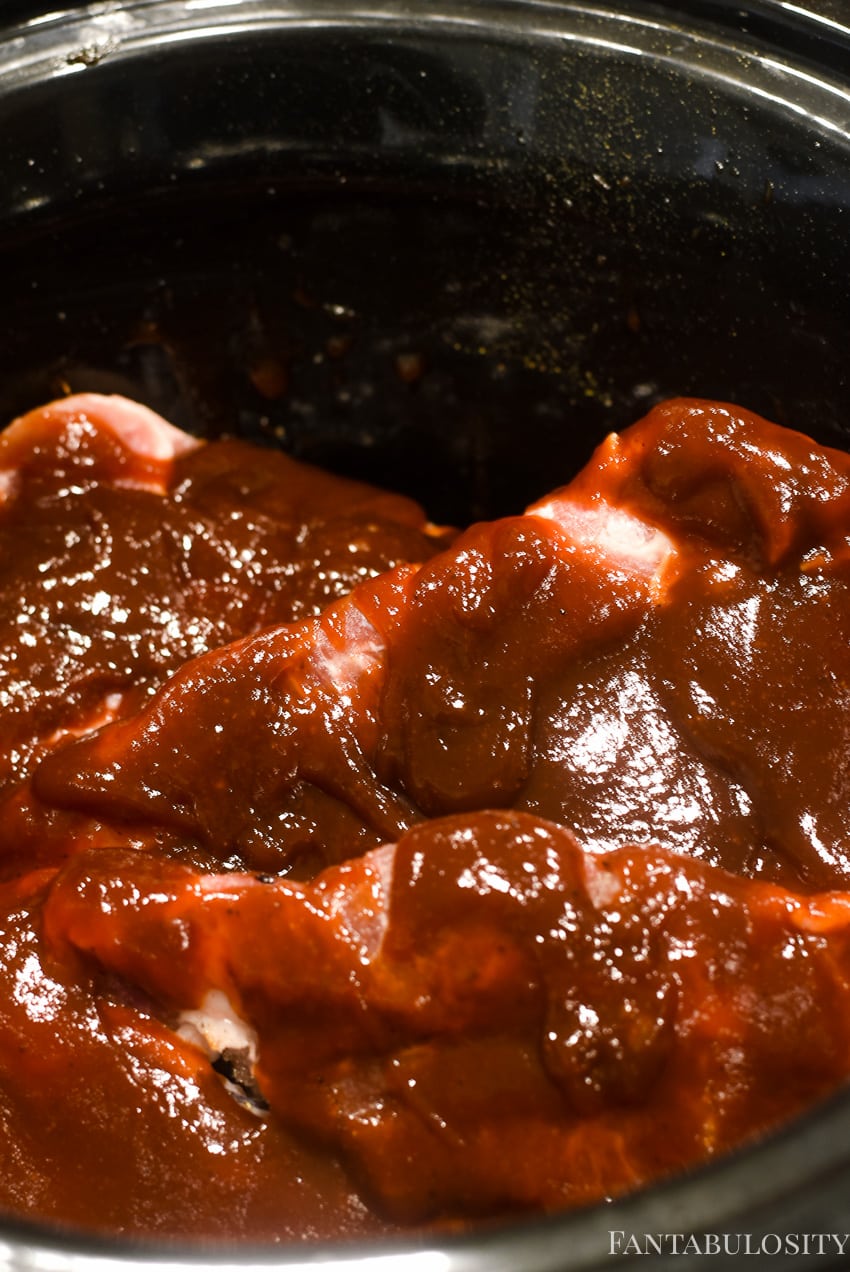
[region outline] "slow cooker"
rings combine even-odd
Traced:
[[[57,10],[44,3],[7,0],[0,18],[0,233],[4,337],[0,345],[0,403],[4,420],[69,390],[124,391],[205,437],[235,433],[420,497],[436,519],[457,522],[514,511],[579,467],[602,436],[674,393],[732,400],[835,446],[850,445],[850,19],[841,0],[575,3],[552,0],[446,0],[427,6],[402,0],[127,0]],[[845,1267],[850,1210],[850,1096],[841,1092],[825,1106],[706,1169],[588,1211],[487,1229],[476,1235],[367,1247],[186,1248],[131,1245],[7,1221],[0,1228],[0,1264],[14,1271],[269,1267],[452,1272],[606,1268],[629,1256],[652,1268],[672,1256],[685,1269],[743,1256],[773,1267]]]

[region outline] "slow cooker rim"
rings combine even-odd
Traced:
[[[441,30],[514,34],[519,38],[558,38],[564,19],[639,33],[647,43],[633,48],[623,43],[621,52],[667,58],[674,64],[688,64],[693,74],[717,75],[717,58],[726,64],[722,70],[744,82],[754,70],[767,75],[767,84],[747,83],[748,91],[769,93],[786,77],[793,102],[817,92],[845,105],[833,115],[807,111],[813,121],[850,135],[850,79],[845,65],[814,68],[800,52],[800,35],[816,43],[825,21],[810,2],[790,7],[779,0],[751,0],[748,4],[732,5],[723,0],[695,0],[696,17],[673,0],[633,0],[615,8],[604,0],[440,0],[422,11],[405,0],[372,0],[367,6],[355,0],[221,0],[191,9],[181,0],[103,0],[80,8],[53,9],[11,22],[0,18],[0,48],[6,45],[5,63],[0,70],[8,88],[29,79],[90,71],[107,59],[135,55],[153,43],[251,33],[269,27],[355,27],[361,30],[396,28],[412,36]],[[829,26],[830,38],[850,51],[850,29]],[[753,20],[771,23],[772,43],[748,29]],[[596,35],[589,29],[586,39],[592,44]],[[535,15],[536,25],[529,26],[529,12]]]
[[[435,0],[426,13],[413,11],[408,0],[374,0],[366,6],[355,0],[219,0],[190,7],[181,0],[107,0],[76,10],[58,10],[0,32],[0,98],[10,98],[71,75],[91,75],[182,44],[253,38],[262,32],[348,32],[350,39],[493,38],[528,44],[565,40],[589,53],[648,60],[686,82],[698,83],[787,118],[790,127],[805,122],[814,146],[850,146],[850,59],[840,74],[830,67],[816,73],[808,64],[720,24],[687,26],[664,11],[652,0],[638,0],[618,10],[596,0]],[[54,202],[25,198],[22,206],[10,209],[22,229],[55,213]],[[61,207],[72,218],[89,207],[81,186]],[[28,172],[11,189],[29,187]],[[540,19],[528,24],[529,9]]]
[[[15,1271],[56,1272],[183,1272],[209,1268],[213,1272],[249,1272],[282,1266],[290,1272],[308,1272],[318,1264],[327,1272],[392,1272],[401,1257],[408,1272],[512,1272],[527,1267],[537,1272],[558,1272],[568,1247],[574,1272],[590,1272],[610,1265],[612,1234],[680,1233],[685,1241],[689,1234],[759,1231],[758,1215],[763,1204],[773,1207],[794,1193],[797,1199],[828,1192],[831,1177],[850,1163],[850,1089],[845,1089],[756,1141],[740,1145],[719,1159],[607,1202],[558,1214],[510,1221],[461,1234],[417,1236],[376,1241],[320,1242],[305,1248],[302,1244],[219,1242],[205,1247],[196,1242],[123,1240],[13,1219],[0,1221],[0,1263],[5,1252],[16,1252]],[[784,1231],[774,1218],[770,1233]]]

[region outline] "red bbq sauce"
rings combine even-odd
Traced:
[[[0,721],[0,764],[6,781],[0,931],[0,1203],[11,1213],[121,1233],[261,1239],[368,1235],[566,1208],[615,1195],[713,1156],[800,1111],[850,1073],[850,751],[850,459],[737,408],[688,400],[664,404],[622,436],[609,437],[580,476],[524,513],[450,536],[432,529],[416,505],[235,443],[199,445],[132,404],[74,398],[16,423],[0,440],[3,483],[0,655],[9,710]]]

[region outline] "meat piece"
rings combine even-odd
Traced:
[[[416,506],[229,443],[197,447],[149,418],[90,421],[94,406],[59,411],[60,446],[41,447],[51,413],[0,440],[0,535],[61,524],[32,684],[55,639],[64,690],[26,721],[33,747],[0,811],[0,1206],[129,1232],[342,1235],[583,1205],[706,1160],[803,1108],[849,1076],[848,892],[826,892],[850,875],[847,786],[850,460],[730,407],[685,401],[662,406],[627,434],[607,440],[583,474],[520,516],[473,527],[445,549]],[[60,617],[79,596],[113,608],[133,588],[147,615],[123,664],[92,620],[87,653],[73,653]],[[80,528],[87,517],[108,528],[110,549],[89,562]],[[161,634],[146,610],[159,594],[176,621]],[[84,590],[67,595],[63,571],[73,563]],[[79,1163],[74,1126],[93,1124]],[[101,674],[103,659],[124,669],[117,682]]]
[[[144,406],[120,397],[86,393],[72,396],[36,409],[10,424],[0,435],[0,479],[6,509],[13,505],[25,485],[44,483],[50,487],[60,481],[103,482],[127,489],[140,489],[163,495],[169,488],[175,460],[200,448],[201,441],[178,429]],[[65,489],[52,492],[61,499]]]
[[[256,1053],[255,1076],[273,1119],[342,1153],[368,1198],[385,1213],[405,1222],[502,1214],[517,1209],[556,1209],[597,1200],[706,1159],[803,1107],[850,1074],[850,1019],[845,1006],[850,958],[850,895],[834,893],[806,898],[656,849],[625,847],[605,854],[583,850],[570,832],[526,814],[482,811],[418,825],[392,845],[330,870],[307,886],[234,874],[211,876],[151,856],[104,850],[78,856],[50,890],[43,916],[44,933],[61,966],[83,961],[97,980],[105,972],[151,997],[164,1021],[190,1017],[203,1028],[205,1004],[226,1002]]]
[[[134,824],[148,819],[180,839],[193,838],[231,865],[243,860],[260,870],[299,866],[309,875],[325,864],[337,844],[347,856],[395,837],[416,815],[405,798],[376,782],[370,759],[376,749],[387,632],[398,618],[412,566],[357,588],[357,601],[343,600],[312,623],[269,629],[194,662],[176,674],[142,714],[95,735],[96,769],[81,768],[69,746],[54,754],[72,758],[74,792],[71,801],[95,808],[100,821]],[[37,774],[36,792],[50,804],[55,790],[61,801],[68,769],[43,763]],[[139,800],[137,782],[143,774],[145,793]],[[179,750],[176,733],[178,716],[181,720]]]
[[[685,400],[662,405],[621,437],[611,437],[577,479],[521,516],[473,527],[433,559],[365,583],[314,622],[270,631],[187,665],[138,716],[49,756],[34,779],[41,799],[95,817],[175,831],[224,861],[266,869],[297,869],[301,876],[397,835],[417,819],[485,807],[522,808],[569,827],[599,847],[655,842],[734,871],[813,890],[850,883],[850,698],[850,565],[846,529],[850,507],[850,459],[739,409]]]
[[[570,485],[530,509],[559,518],[563,504],[622,509],[673,537],[715,545],[720,556],[766,567],[797,567],[823,553],[847,556],[846,526],[850,513],[850,455],[816,445],[809,436],[773,424],[739,407],[694,399],[677,399],[659,404],[646,418],[620,436],[612,433]]]
[[[87,732],[138,707],[159,683],[187,660],[265,625],[316,613],[360,581],[404,561],[426,559],[446,537],[428,527],[421,509],[410,500],[325,474],[281,455],[234,442],[203,444],[165,422],[147,408],[116,397],[80,395],[30,413],[0,435],[0,791],[25,778],[44,751],[65,738]]]
[[[850,747],[850,457],[818,447],[808,438],[722,404],[685,401],[664,404],[621,439],[611,438],[565,494],[623,506],[673,538],[679,553],[679,569],[640,642],[612,656],[607,650],[550,684],[538,711],[538,768],[524,795],[523,806],[563,818],[600,843],[616,843],[611,828],[643,840],[655,837],[744,873],[762,875],[811,889],[846,885],[850,879]],[[549,784],[566,767],[581,775],[569,806],[551,797]]]
[[[654,578],[642,557],[632,574],[619,562],[616,572],[600,570],[597,551],[562,539],[557,523],[539,518],[513,518],[469,531],[427,571],[401,567],[359,587],[311,623],[269,629],[185,666],[138,716],[102,731],[84,745],[64,747],[41,765],[34,782],[39,798],[114,822],[149,822],[199,842],[222,860],[264,870],[297,869],[302,876],[396,837],[423,812],[510,801],[532,764],[527,717],[539,673],[579,653],[634,630],[653,603]],[[424,694],[410,679],[434,667],[433,644],[453,632],[466,680],[432,671]],[[401,766],[388,764],[389,746],[412,737]],[[446,738],[442,713],[448,713],[455,733]],[[528,657],[519,664],[516,647],[521,643]]]
[[[235,1101],[200,1050],[159,1019],[145,996],[100,976],[95,993],[89,978],[60,963],[41,940],[41,908],[54,871],[41,871],[0,886],[0,1211],[39,1224],[153,1240],[212,1242],[227,1240],[303,1241],[312,1231],[347,1239],[393,1232],[393,1227],[366,1211],[338,1163],[294,1140],[280,1123],[261,1122]]]

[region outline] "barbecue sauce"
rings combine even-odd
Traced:
[[[234,442],[201,445],[132,405],[87,397],[25,417],[0,438],[1,770],[5,813],[0,841],[0,1203],[9,1213],[122,1234],[282,1241],[444,1228],[595,1202],[704,1161],[769,1128],[834,1089],[850,1072],[850,832],[846,793],[850,784],[850,459],[737,408],[686,400],[662,405],[627,433],[607,439],[581,475],[522,514],[452,534],[432,528],[416,505]]]

